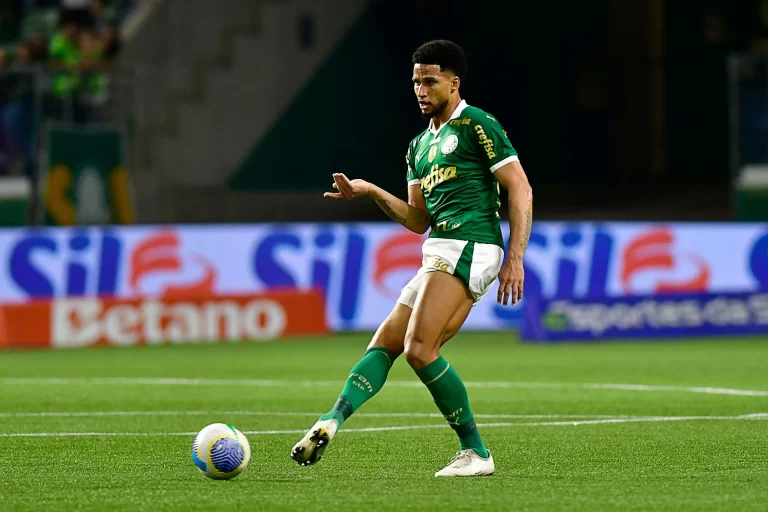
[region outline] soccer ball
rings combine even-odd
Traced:
[[[246,437],[232,425],[220,423],[213,423],[202,429],[194,439],[192,447],[192,458],[195,465],[207,477],[217,480],[227,480],[238,476],[248,465],[251,455],[250,445]]]

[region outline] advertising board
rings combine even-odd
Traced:
[[[645,339],[712,336],[721,335],[755,335],[768,333],[768,292],[751,293],[695,293],[588,298],[555,299],[531,298],[527,304],[521,327],[522,340],[545,342],[633,338]]]
[[[199,343],[273,340],[287,337],[317,335],[328,331],[321,291],[274,290],[260,295],[170,296],[155,298],[135,298],[69,297],[49,299],[38,299],[24,303],[0,305],[0,348],[74,348],[101,345],[121,346],[148,345],[167,343]]]
[[[255,293],[286,287],[322,289],[329,328],[339,331],[375,329],[393,307],[401,288],[420,267],[422,236],[411,233],[395,223],[385,222],[330,224],[319,223],[188,226],[137,226],[92,228],[0,229],[0,302],[18,302],[36,298],[98,296],[123,298],[175,296],[189,294],[232,294]],[[685,224],[537,222],[534,226],[525,260],[525,295],[558,298],[685,292],[738,292],[768,289],[768,224]],[[474,308],[465,325],[466,330],[501,330],[519,327],[525,299],[515,307],[496,305],[496,287]],[[502,223],[505,238],[509,228]]]

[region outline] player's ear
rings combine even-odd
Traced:
[[[459,77],[454,75],[451,80],[451,92],[455,92],[459,89],[460,83],[460,79]]]

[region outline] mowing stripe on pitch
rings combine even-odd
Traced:
[[[1,378],[0,384],[45,384],[63,385],[67,384],[82,385],[135,385],[182,386],[213,385],[269,387],[317,387],[324,386],[339,387],[339,381],[333,381],[250,379],[208,379],[186,378],[149,378],[139,377],[135,378]],[[583,389],[599,389],[625,391],[673,392],[723,395],[768,397],[768,390],[755,390],[715,387],[605,383],[530,382],[483,382],[469,381],[464,383],[467,388],[499,388],[503,389],[518,388],[566,389],[570,388]],[[395,381],[386,382],[388,387],[423,387],[420,381]]]
[[[63,411],[45,411],[43,412],[0,412],[0,418],[34,418],[57,417],[118,417],[123,416],[127,417],[134,416],[211,416],[215,415],[226,416],[308,417],[319,417],[324,413],[318,412],[281,412],[259,411],[81,411],[77,412]],[[475,418],[498,419],[530,419],[603,418],[632,417],[624,415],[566,414],[475,414]],[[435,413],[375,413],[357,412],[355,417],[382,418],[443,418],[443,414]]]
[[[508,428],[515,427],[582,426],[608,424],[669,422],[690,421],[768,421],[768,412],[733,416],[662,416],[640,417],[614,418],[578,421],[556,421],[512,423],[481,423],[477,425],[483,428],[504,427]],[[150,432],[146,433],[114,432],[59,432],[57,433],[0,433],[0,437],[95,437],[99,436],[110,437],[130,436],[137,437],[194,436],[199,432]],[[345,433],[363,433],[448,428],[446,423],[430,425],[398,426],[359,428],[344,429],[339,432]],[[245,431],[243,433],[250,436],[267,435],[300,434],[306,433],[306,429]]]

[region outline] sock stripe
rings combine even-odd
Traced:
[[[393,356],[392,352],[386,348],[385,347],[381,347],[375,346],[368,350],[366,353],[374,352],[383,354],[388,360],[390,368],[393,365],[394,361],[392,356]]]
[[[427,386],[434,383],[435,382],[445,375],[448,371],[450,367],[450,363],[447,363],[445,369],[438,375],[433,379],[428,382],[423,383]]]

